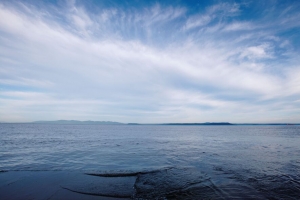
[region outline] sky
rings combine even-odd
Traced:
[[[300,1],[277,0],[255,1],[179,1],[117,1],[78,1],[50,0],[40,1],[30,0],[24,1],[0,0],[0,122],[27,122],[41,120],[85,120],[148,123],[166,123],[171,122],[184,123],[207,122],[258,123],[300,123]]]

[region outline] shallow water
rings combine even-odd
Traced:
[[[13,171],[76,171],[107,180],[112,186],[106,190],[106,194],[115,187],[110,181],[114,182],[117,186],[121,184],[114,181],[126,178],[130,180],[134,179],[134,191],[130,191],[132,198],[143,199],[229,199],[237,198],[250,199],[300,199],[300,126],[193,126],[141,125],[56,125],[34,124],[0,124],[0,170]],[[75,192],[97,195],[97,187],[81,184],[80,186],[68,185],[64,187]]]

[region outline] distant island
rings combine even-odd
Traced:
[[[40,124],[88,124],[93,125],[91,124],[108,125],[235,125],[228,122],[214,122],[196,123],[160,123],[148,124],[130,123],[124,123],[108,121],[88,121],[70,120],[58,120],[54,121],[37,121],[31,122],[29,123]]]
[[[228,122],[206,122],[204,123],[155,123],[151,124],[137,123],[127,123],[127,125],[235,125]]]
[[[220,125],[224,126],[231,125],[245,126],[250,125],[258,126],[263,125],[273,125],[271,126],[278,125],[300,125],[299,123],[238,123],[220,122],[206,122],[204,123],[155,123],[151,124],[143,123],[127,123],[127,125],[172,125],[187,126],[191,125],[192,126],[215,126]]]
[[[206,122],[204,123],[166,123],[161,125],[235,125],[228,122]]]
[[[30,123],[47,124],[87,124],[91,125],[93,124],[98,125],[96,124],[103,125],[119,125],[124,124],[119,122],[105,121],[92,121],[88,120],[88,121],[70,120],[58,120],[54,121],[35,121]]]

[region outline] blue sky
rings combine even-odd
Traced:
[[[216,121],[265,123],[270,122],[300,123],[300,1],[62,1],[52,1],[0,1],[0,121],[15,122],[68,119],[150,123],[177,122],[207,122]]]

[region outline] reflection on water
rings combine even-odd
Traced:
[[[118,180],[110,178],[128,178],[134,182],[133,186],[134,190],[129,192],[133,198],[152,199],[230,199],[234,198],[255,199],[300,199],[300,126],[165,126],[95,125],[53,125],[31,124],[0,124],[0,170],[12,171],[17,170],[23,171],[48,170],[76,171],[112,180]],[[91,189],[87,187],[69,186],[70,190],[88,194]],[[105,194],[109,193],[109,188]]]

